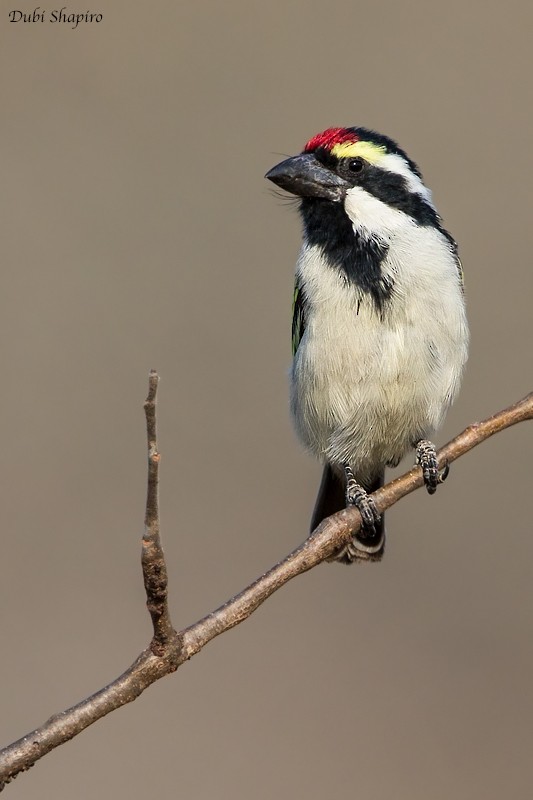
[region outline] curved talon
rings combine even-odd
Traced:
[[[446,462],[442,470],[439,475],[439,483],[444,483],[448,476],[450,471],[450,467],[448,462]]]

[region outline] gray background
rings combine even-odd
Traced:
[[[262,174],[285,154],[297,153],[311,135],[331,125],[367,125],[393,136],[421,166],[446,224],[458,240],[464,264],[473,345],[462,392],[439,437],[441,444],[469,423],[502,408],[531,390],[532,229],[531,3],[479,2],[225,2],[100,2],[89,9],[105,14],[100,25],[9,24],[11,5],[2,0],[0,64],[2,110],[2,291],[0,295],[2,394],[1,740],[9,742],[109,681],[127,666],[150,638],[138,558],[145,491],[145,437],[142,409],[149,367],[159,369],[162,520],[175,625],[188,625],[238,590],[303,540],[320,469],[300,448],[291,429],[287,405],[292,273],[300,238],[298,216],[271,192]],[[434,499],[418,491],[388,513],[389,546],[382,565],[349,569],[327,564],[290,584],[241,627],[220,638],[173,676],[47,757],[8,789],[15,798],[173,797],[208,798],[363,798],[367,800],[466,800],[531,797],[533,773],[531,480],[532,427],[524,424],[485,444],[453,466],[449,481]]]

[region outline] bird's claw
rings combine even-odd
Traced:
[[[346,489],[346,500],[347,506],[354,505],[358,510],[362,519],[362,523],[360,531],[356,536],[363,541],[374,538],[377,535],[376,526],[380,519],[380,515],[376,508],[373,498],[369,496],[365,489],[357,482],[350,467],[346,466],[345,469],[347,482]]]
[[[348,564],[356,562],[369,562],[380,561],[383,555],[385,540],[381,516],[378,512],[372,497],[367,492],[356,480],[352,470],[348,464],[343,464],[346,478],[346,506],[355,506],[359,511],[362,521],[360,530],[337,552],[329,559]]]
[[[416,463],[422,468],[424,481],[427,490],[429,494],[434,494],[439,484],[443,483],[449,475],[449,466],[447,462],[441,471],[439,471],[435,445],[430,440],[420,440],[416,446]]]

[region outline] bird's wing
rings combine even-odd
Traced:
[[[292,332],[292,351],[294,356],[297,351],[305,330],[306,312],[306,299],[303,289],[300,284],[297,275],[295,285],[293,299]]]
[[[464,271],[462,263],[460,258],[456,252],[456,263],[459,275],[460,285],[463,292],[464,294]]]
[[[443,228],[439,220],[439,229],[444,235],[450,244],[451,250],[455,260],[459,278],[461,288],[464,293],[464,271],[462,263],[459,255],[457,242],[455,240],[447,230]]]

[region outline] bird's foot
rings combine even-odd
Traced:
[[[345,465],[346,485],[346,506],[355,506],[361,515],[362,523],[360,531],[353,536],[352,541],[343,547],[341,551],[335,554],[335,559],[344,563],[352,563],[356,561],[376,561],[382,558],[384,546],[384,538],[383,527],[381,523],[381,517],[376,508],[373,500],[364,488],[357,481],[349,465]]]
[[[380,516],[376,508],[373,500],[366,491],[356,480],[350,468],[345,467],[347,481],[346,494],[346,502],[347,506],[353,505],[357,508],[361,515],[362,523],[360,534],[360,539],[371,538],[376,535],[376,524],[380,521]]]
[[[429,494],[435,493],[438,485],[444,482],[449,474],[449,465],[446,463],[443,469],[439,471],[435,445],[430,440],[420,440],[416,445],[416,463],[422,468],[424,481],[427,490]]]

